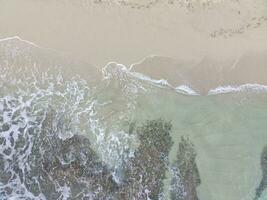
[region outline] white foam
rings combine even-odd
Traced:
[[[138,65],[142,63],[148,59],[149,58],[153,58],[157,56],[158,55],[149,55],[145,57],[139,61],[135,63],[132,63],[129,68],[129,70],[133,70],[131,69],[135,66],[133,65]]]
[[[17,40],[24,43],[36,48],[40,49],[45,50],[51,51],[57,53],[65,54],[65,52],[51,48],[47,47],[43,47],[39,45],[38,45],[35,43],[28,40],[22,39],[21,37],[17,36],[11,36],[13,37],[8,37],[0,39],[0,43],[3,42],[11,41],[16,40]]]
[[[189,95],[200,95],[190,87],[186,85],[181,85],[177,87],[174,89],[178,92],[183,93]]]
[[[132,72],[130,73],[136,77],[136,78],[151,82],[152,84],[163,88],[163,87],[167,87],[175,90],[176,92],[188,95],[200,95],[195,91],[191,88],[192,87],[186,85],[182,85],[175,87],[168,82],[167,80],[163,79],[153,79],[150,77],[146,75],[136,72]]]
[[[172,87],[168,82],[167,80],[163,79],[153,79],[150,77],[141,73],[137,72],[128,72],[132,75],[137,78],[143,80],[151,82],[152,84],[156,84],[158,86],[165,86]]]
[[[71,190],[70,187],[67,186],[65,182],[65,185],[57,188],[57,192],[59,192],[61,194],[59,198],[58,199],[66,200],[70,198],[71,194]]]
[[[214,89],[209,90],[208,95],[225,94],[229,93],[244,92],[267,92],[267,85],[257,84],[258,83],[250,84],[252,83],[248,83],[246,84],[245,84],[237,86],[233,86],[229,85],[225,86],[220,86]]]
[[[0,43],[1,42],[12,40],[16,40],[16,39],[22,42],[24,42],[33,46],[40,48],[37,44],[34,43],[27,40],[22,39],[18,36],[12,36],[14,37],[9,37],[0,39]]]

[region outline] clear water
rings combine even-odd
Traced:
[[[197,154],[197,166],[200,174],[201,184],[197,189],[198,199],[213,200],[254,200],[256,190],[262,178],[261,159],[262,150],[267,143],[266,125],[267,113],[267,95],[264,91],[242,92],[204,96],[186,95],[179,93],[171,88],[156,84],[148,80],[140,79],[123,66],[111,63],[104,68],[98,80],[93,74],[93,69],[89,68],[86,75],[77,70],[73,73],[67,72],[71,67],[80,65],[80,63],[65,63],[61,59],[57,59],[45,50],[36,49],[18,42],[14,43],[18,49],[14,49],[13,43],[2,44],[2,49],[0,81],[0,165],[2,170],[0,178],[0,194],[5,199],[49,199],[46,189],[36,194],[29,190],[26,183],[28,174],[35,169],[40,167],[34,165],[39,154],[35,156],[36,140],[45,140],[43,126],[50,112],[52,117],[51,130],[63,141],[78,133],[90,138],[91,146],[100,158],[104,162],[113,170],[114,179],[119,178],[119,172],[123,163],[133,156],[134,151],[138,148],[139,142],[136,135],[130,133],[129,126],[133,122],[139,125],[150,119],[161,118],[171,122],[173,126],[171,134],[174,143],[169,156],[170,164],[175,160],[177,149],[182,136],[186,136],[194,143]],[[73,188],[67,183],[54,182],[61,199],[75,199],[71,194]],[[170,187],[170,173],[168,173],[164,188],[164,198],[168,199]],[[35,180],[38,186],[38,174],[30,180]],[[40,146],[40,155],[45,154]],[[262,193],[261,199],[265,198],[266,194]],[[39,189],[43,187],[39,185]]]

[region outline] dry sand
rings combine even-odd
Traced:
[[[16,35],[42,46],[66,52],[77,58],[97,66],[104,66],[109,60],[129,65],[149,55],[157,55],[180,59],[200,59],[206,56],[212,56],[221,60],[226,57],[239,55],[247,51],[261,51],[267,49],[267,2],[263,0],[252,0],[202,1],[193,0],[189,1],[177,0],[101,0],[61,0],[55,1],[49,0],[45,1],[35,0],[0,0],[0,38],[8,37]]]

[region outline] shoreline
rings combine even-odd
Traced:
[[[231,58],[248,51],[267,51],[267,42],[265,38],[267,30],[267,18],[264,14],[267,10],[267,3],[261,0],[254,1],[248,0],[241,2],[227,2],[215,3],[206,8],[196,6],[193,10],[182,7],[177,3],[171,4],[161,1],[149,9],[137,9],[122,5],[124,1],[118,5],[115,0],[113,4],[102,3],[96,4],[90,1],[78,1],[74,3],[68,0],[50,1],[45,2],[29,0],[24,1],[13,0],[1,2],[0,37],[2,38],[17,34],[21,37],[47,48],[55,49],[70,54],[75,58],[90,63],[95,66],[103,66],[111,60],[116,60],[128,65],[149,55],[155,54],[176,59],[200,59],[206,56],[212,56],[221,60]],[[229,30],[240,28],[244,31],[235,35]],[[211,36],[214,32],[222,34],[215,37]],[[141,1],[130,1],[136,4]],[[20,8],[25,9],[22,13]],[[226,38],[223,34],[228,34]]]
[[[252,62],[257,62],[258,60],[263,61],[262,66],[261,65],[263,71],[258,71],[258,74],[255,74],[252,80],[251,75],[247,81],[245,77],[238,76],[243,69],[243,68],[248,67],[250,71],[255,70],[254,67],[246,66],[245,65],[239,66],[239,63],[245,63],[241,60],[247,58],[244,56],[239,56],[238,59],[233,59],[222,68],[219,65],[225,61],[220,62],[212,58],[205,57],[200,60],[176,60],[172,58],[155,55],[149,55],[140,60],[129,65],[121,64],[115,61],[111,61],[109,62],[101,68],[97,69],[101,71],[110,66],[119,68],[115,70],[121,70],[140,80],[147,81],[160,87],[165,87],[182,94],[196,96],[217,95],[242,92],[267,92],[267,79],[264,77],[260,79],[260,77],[266,69],[264,69],[265,54],[257,54],[254,52],[256,59]],[[65,57],[70,55],[56,50],[42,47],[30,41],[22,39],[18,36],[9,37],[0,39],[0,42],[9,42],[14,43],[8,48],[9,44],[2,44],[3,48],[7,51],[13,52],[12,48],[17,48],[16,45],[21,45],[21,50],[30,48],[31,53],[35,51],[32,47],[37,48],[39,52],[46,51],[58,54]],[[87,67],[93,67],[89,64],[83,63],[83,66],[79,69],[74,71],[75,74],[81,74],[86,73]],[[198,84],[195,80],[195,72],[200,77],[202,77],[202,83]],[[220,77],[221,82],[217,80],[215,81],[211,77]],[[209,69],[209,65],[213,65],[213,67]],[[242,78],[238,82],[238,78]]]

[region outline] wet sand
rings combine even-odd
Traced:
[[[266,85],[267,83],[267,78],[265,74],[267,73],[267,66],[266,61],[267,55],[267,51],[260,52],[255,52],[245,53],[241,55],[221,60],[219,59],[207,56],[197,60],[190,60],[181,59],[179,60],[171,58],[156,56],[148,57],[141,62],[142,63],[133,64],[131,68],[134,71],[140,72],[154,79],[165,79],[173,86],[185,85],[189,86],[198,93],[205,95],[212,89],[214,89],[220,86],[236,86],[243,85],[248,83]]]

